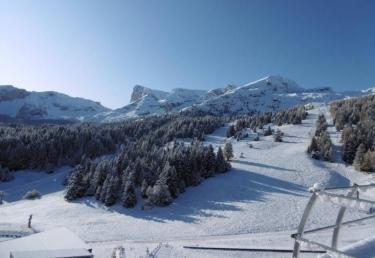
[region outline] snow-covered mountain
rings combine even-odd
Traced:
[[[131,103],[121,108],[113,110],[109,112],[101,113],[96,116],[96,120],[104,121],[106,122],[117,121],[129,118],[157,114],[163,114],[180,111],[185,108],[189,108],[206,100],[213,94],[203,90],[196,90],[176,88],[170,92],[166,92],[150,89],[142,86],[136,85],[131,96]]]
[[[240,86],[232,85],[222,88],[207,90],[197,90],[176,88],[169,92],[152,89],[138,85],[134,86],[129,105],[113,110],[103,107],[100,103],[81,98],[74,98],[64,94],[55,92],[31,92],[11,86],[0,86],[0,120],[8,119],[29,120],[68,120],[83,121],[110,122],[149,115],[158,115],[192,109],[205,111],[217,114],[240,114],[261,111],[271,111],[278,110],[301,104],[313,102],[328,102],[332,100],[362,95],[375,94],[375,87],[360,91],[336,92],[328,87],[305,89],[292,80],[279,76],[269,76]]]
[[[129,118],[153,114],[162,114],[184,110],[193,109],[205,111],[217,114],[237,114],[261,111],[269,111],[278,110],[301,104],[312,102],[325,102],[337,99],[364,94],[370,94],[369,90],[361,92],[346,92],[338,93],[327,87],[308,89],[301,88],[295,81],[279,76],[269,76],[241,86],[230,85],[224,88],[220,88],[206,91],[202,90],[174,89],[170,92],[154,90],[138,85],[134,87],[133,93],[131,99],[131,103],[119,109],[100,114],[96,118],[103,121],[116,121]]]
[[[258,80],[232,89],[216,97],[211,98],[199,104],[196,108],[202,110],[215,113],[216,114],[235,114],[248,113],[260,111],[273,111],[283,109],[300,104],[303,104],[311,102],[327,102],[336,99],[340,99],[349,96],[359,95],[359,93],[353,92],[337,93],[328,87],[309,89],[305,89],[301,87],[295,82],[289,79],[278,76],[269,76]]]
[[[1,120],[6,120],[11,121],[16,120],[20,121],[41,120],[68,120],[83,121],[99,113],[110,110],[97,102],[81,98],[74,98],[64,94],[52,91],[42,92],[28,91],[8,85],[5,85],[0,87],[0,115]]]

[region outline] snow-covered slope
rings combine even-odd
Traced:
[[[31,92],[8,85],[0,86],[0,114],[3,118],[25,120],[40,120],[51,119],[55,120],[58,119],[82,121],[98,113],[107,111],[110,109],[104,107],[99,103],[87,99],[79,98],[74,98],[64,94],[52,91],[42,92],[37,92],[33,91]]]
[[[138,116],[154,114],[162,114],[189,109],[194,109],[201,110],[217,114],[235,114],[248,113],[260,111],[269,111],[278,110],[301,104],[312,102],[324,102],[347,97],[368,94],[370,90],[359,92],[348,92],[338,93],[327,87],[308,89],[301,88],[295,81],[279,76],[269,76],[241,86],[230,85],[224,88],[220,88],[206,91],[200,90],[175,89],[170,92],[165,92],[151,89],[137,85],[134,88],[130,104],[118,109],[98,115],[95,119],[109,122]]]
[[[183,245],[191,245],[235,247],[261,247],[290,249],[294,245],[289,234],[294,233],[310,196],[308,188],[317,182],[325,186],[347,186],[354,182],[363,184],[375,182],[374,175],[361,173],[337,159],[335,163],[312,160],[305,152],[315,129],[315,121],[321,112],[325,113],[329,124],[328,130],[334,145],[335,153],[338,159],[340,133],[334,129],[326,105],[310,111],[307,119],[300,125],[286,125],[279,127],[284,133],[283,142],[274,142],[272,136],[261,137],[260,141],[253,141],[246,139],[239,141],[231,140],[235,156],[232,163],[233,169],[227,173],[215,176],[204,181],[199,186],[189,188],[167,207],[141,211],[142,199],[134,209],[124,209],[120,203],[110,207],[105,206],[93,198],[88,197],[72,202],[66,202],[63,197],[61,182],[69,168],[62,168],[52,174],[34,172],[16,172],[15,180],[0,184],[0,190],[7,192],[4,198],[7,203],[0,206],[0,231],[3,226],[18,225],[26,222],[29,214],[33,214],[33,227],[41,231],[63,226],[70,229],[91,246],[96,257],[109,257],[114,247],[121,245],[125,247],[127,256],[132,257],[145,256],[146,248],[157,251],[157,257],[290,257],[292,254],[206,251],[184,249]],[[308,224],[308,229],[333,224],[339,208],[330,203],[318,202],[315,207]],[[348,245],[360,240],[373,236],[374,220],[343,228],[340,238],[340,247]],[[226,127],[222,127],[206,137],[205,144],[213,144],[215,148],[224,144],[227,140],[225,136]],[[43,194],[41,199],[31,201],[20,199],[24,193],[35,188]],[[348,209],[345,220],[367,216],[354,209]],[[321,241],[329,243],[332,232],[326,231],[313,237]],[[253,148],[249,148],[249,143],[253,144]],[[162,247],[157,248],[160,242]]]

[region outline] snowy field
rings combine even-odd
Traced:
[[[335,147],[336,163],[331,163],[313,160],[307,156],[306,149],[314,133],[315,121],[319,113],[325,113],[329,124],[331,120],[325,105],[310,111],[308,118],[300,125],[287,125],[279,127],[285,134],[281,143],[274,142],[272,136],[261,137],[260,141],[255,142],[248,140],[232,141],[235,155],[230,172],[205,180],[200,186],[189,188],[168,207],[142,211],[140,202],[135,209],[126,209],[119,205],[107,207],[91,198],[84,198],[68,204],[63,198],[63,187],[61,183],[69,168],[62,168],[52,174],[29,172],[17,172],[15,181],[0,184],[0,190],[6,191],[5,204],[0,207],[0,231],[2,225],[19,225],[27,222],[29,214],[33,214],[33,228],[41,231],[61,226],[67,227],[92,246],[95,257],[109,257],[114,247],[122,245],[125,249],[127,257],[146,257],[146,250],[156,253],[156,257],[292,257],[290,254],[234,252],[222,251],[203,251],[184,249],[184,245],[239,247],[293,248],[293,243],[290,236],[296,229],[310,194],[307,189],[317,182],[321,183],[325,186],[348,186],[354,182],[359,183],[375,182],[374,176],[355,171],[340,161],[339,144],[340,136],[332,125],[328,129]],[[308,229],[333,224],[339,208],[327,203],[318,203],[308,224]],[[365,238],[373,236],[374,221],[369,221],[342,231],[340,246],[345,246]],[[206,144],[212,144],[216,147],[224,144],[226,140],[225,134],[226,128],[221,128],[206,137]],[[25,192],[34,188],[42,192],[43,198],[36,200],[21,200]],[[346,219],[363,217],[367,215],[356,211],[348,210]],[[316,236],[318,240],[326,239],[329,244],[331,232],[327,231]],[[254,147],[249,149],[249,143]]]

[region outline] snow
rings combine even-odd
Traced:
[[[55,228],[55,229],[39,233],[13,240],[6,241],[0,243],[0,257],[9,257],[10,252],[14,252],[33,251],[52,251],[68,249],[79,249],[90,250],[89,246],[86,244],[72,232],[66,228],[63,227],[59,228]]]
[[[8,100],[0,100],[0,114],[12,117],[20,117],[30,119],[69,119],[84,120],[98,113],[108,111],[109,109],[102,106],[100,103],[81,98],[76,98],[60,93],[51,91],[43,92],[36,92],[34,91],[30,92],[24,91],[27,93],[21,97]],[[0,86],[0,96],[3,95],[9,98],[9,87],[14,91],[23,91],[12,86],[4,86]]]
[[[268,76],[256,81],[239,86],[230,85],[224,88],[220,88],[207,91],[175,88],[170,92],[164,92],[147,88],[140,86],[135,86],[132,96],[131,103],[121,108],[112,111],[96,114],[93,119],[97,121],[112,122],[147,115],[156,115],[190,109],[197,109],[217,114],[234,113],[240,114],[261,111],[273,111],[288,108],[300,104],[305,104],[313,102],[323,102],[355,96],[369,94],[369,91],[358,91],[337,93],[328,87],[309,89],[305,89],[301,87],[294,81],[284,77],[278,76]]]
[[[366,258],[375,257],[375,236],[372,236],[372,237],[361,240],[355,243],[344,248],[344,251],[350,255],[356,257]]]
[[[309,188],[309,192],[314,192],[319,191],[324,189],[324,185],[321,183],[314,183],[314,184],[313,186]]]
[[[157,252],[157,257],[290,257],[290,254],[233,252],[183,249],[183,245],[259,247],[292,248],[293,244],[290,234],[295,232],[305,207],[311,195],[307,190],[317,182],[325,187],[348,186],[354,182],[361,183],[375,182],[374,176],[358,172],[339,161],[339,134],[332,125],[326,105],[315,105],[315,109],[309,111],[308,119],[300,125],[285,125],[277,128],[284,132],[283,142],[274,142],[272,136],[261,137],[259,141],[251,141],[250,137],[239,141],[229,139],[233,144],[235,157],[243,153],[245,158],[236,158],[232,162],[233,169],[228,173],[215,176],[204,181],[199,186],[189,188],[169,206],[145,211],[141,209],[142,201],[133,209],[125,209],[119,204],[108,208],[93,198],[85,198],[69,203],[65,201],[60,187],[55,185],[56,190],[44,194],[40,200],[22,200],[11,193],[5,197],[13,200],[0,207],[0,216],[4,223],[15,224],[25,222],[29,214],[33,214],[33,225],[36,230],[43,231],[62,226],[71,230],[91,246],[96,257],[108,257],[116,246],[124,246],[127,256],[145,256],[146,250]],[[312,137],[316,118],[322,112],[326,114],[337,162],[331,163],[310,159],[305,152]],[[334,224],[339,207],[319,201],[316,205],[308,223],[307,229]],[[343,227],[340,239],[340,247],[352,244],[359,240],[373,236],[374,221],[366,221],[355,227]],[[224,127],[207,136],[205,144],[213,144],[216,149],[227,141]],[[364,214],[351,209],[346,212],[345,220],[361,218]],[[329,244],[332,232],[323,232],[312,236]],[[48,184],[53,180],[44,174],[38,174]],[[25,175],[20,173],[15,180],[21,182]],[[1,183],[0,190],[7,188],[5,184]],[[44,189],[41,184],[36,190]],[[251,142],[254,148],[248,148]]]
[[[80,258],[90,258],[94,256],[91,253],[84,249],[65,249],[61,250],[48,250],[40,251],[42,250],[34,251],[25,251],[11,252],[12,256],[12,258],[44,258],[59,257]]]
[[[64,94],[52,91],[46,92],[29,92],[10,86],[0,86],[0,115],[5,115],[11,117],[20,117],[34,120],[43,119],[67,119],[83,121],[106,122],[118,121],[142,116],[164,114],[193,108],[218,114],[229,113],[246,113],[260,111],[272,111],[312,102],[323,102],[350,97],[371,94],[375,93],[374,88],[360,91],[342,92],[335,92],[328,87],[305,89],[292,80],[281,76],[272,75],[240,86],[230,85],[226,87],[208,90],[198,90],[175,88],[169,92],[152,89],[138,85],[134,87],[130,103],[121,108],[112,110],[101,105],[97,102],[81,98],[74,98]]]
[[[68,174],[73,168],[67,166],[66,167],[62,167],[56,170],[50,174],[43,171],[27,170],[17,171],[15,174],[15,179],[7,182],[0,183],[0,190],[5,192],[4,198],[5,202],[12,202],[16,201],[21,200],[25,193],[32,190],[36,189],[41,193],[43,199],[43,195],[62,190],[64,189],[63,182]]]

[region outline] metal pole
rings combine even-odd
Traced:
[[[332,248],[337,249],[338,238],[342,223],[343,218],[346,211],[346,207],[344,206],[342,206],[339,211],[338,214],[336,221],[336,224],[333,232],[331,246]],[[355,183],[355,187],[351,189],[352,190],[348,192],[347,197],[351,197],[357,192],[358,194],[358,189]]]
[[[3,203],[3,200],[4,192],[2,191],[0,191],[0,205],[4,204]]]
[[[301,244],[299,238],[302,238],[304,231],[305,225],[312,209],[317,199],[317,193],[315,192],[314,191],[306,207],[296,233],[295,242],[293,252],[293,258],[299,258],[300,251],[301,247]]]
[[[28,228],[31,228],[31,223],[33,215],[31,215],[33,214],[29,215],[28,224]]]

